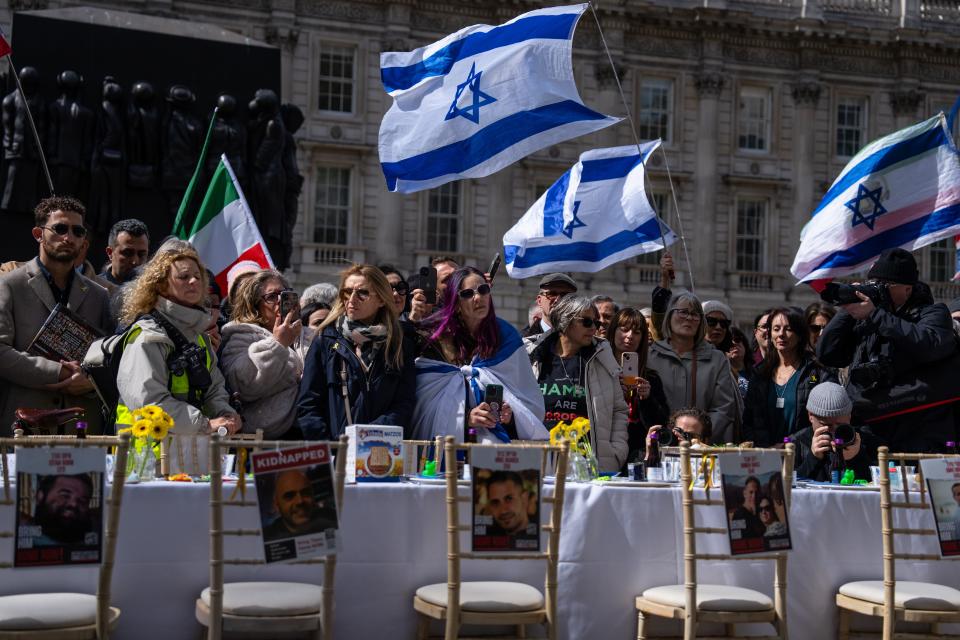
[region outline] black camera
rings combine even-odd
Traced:
[[[853,444],[856,437],[856,433],[853,427],[848,424],[837,424],[834,428],[833,438],[840,441],[840,446],[844,448]]]
[[[832,282],[827,284],[820,295],[823,301],[834,305],[855,304],[863,302],[855,293],[860,292],[869,298],[875,306],[880,307],[887,306],[889,296],[886,284],[876,281],[869,281],[861,284],[847,284]]]
[[[677,430],[673,430],[667,427],[662,427],[657,430],[659,446],[679,446],[681,441],[685,441],[690,442],[693,434]]]
[[[891,361],[882,359],[864,363],[850,368],[849,373],[850,382],[856,385],[862,389],[877,388],[888,388],[892,386],[895,373],[894,365]]]

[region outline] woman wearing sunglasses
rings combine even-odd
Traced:
[[[296,400],[304,367],[304,359],[313,338],[313,330],[303,326],[295,294],[284,277],[276,270],[266,269],[255,273],[240,284],[235,292],[232,320],[222,328],[223,341],[220,356],[220,364],[230,390],[238,394],[243,407],[244,431],[252,433],[261,428],[267,440],[287,436],[296,419]],[[281,304],[287,312],[281,314]]]
[[[619,472],[626,462],[629,451],[627,427],[628,409],[620,385],[620,369],[609,342],[595,338],[600,321],[598,312],[589,298],[568,293],[552,305],[549,319],[552,330],[527,339],[527,351],[543,397],[546,410],[544,423],[549,430],[561,420],[568,423],[579,417],[588,418],[591,426],[589,435],[601,472]]]
[[[651,348],[648,367],[658,373],[662,381],[669,409],[673,411],[689,407],[696,407],[708,413],[713,427],[713,441],[722,443],[736,441],[735,425],[739,419],[738,394],[734,378],[725,354],[704,340],[706,321],[700,301],[690,292],[675,294],[669,304],[662,328],[663,339],[654,343]]]
[[[340,437],[348,424],[378,424],[404,427],[404,437],[410,437],[410,420],[415,397],[414,345],[405,337],[399,324],[390,286],[382,271],[371,265],[355,265],[342,272],[335,302],[307,354],[297,405],[298,425],[306,439],[326,440]]]
[[[490,287],[480,270],[467,266],[451,273],[440,298],[438,309],[420,324],[420,356],[417,360],[417,404],[414,416],[415,436],[422,439],[451,434],[461,441],[474,429],[478,441],[541,440],[550,437],[543,425],[543,401],[527,360],[520,335],[512,326],[496,317]],[[502,386],[503,403],[499,409],[485,401],[488,385]]]
[[[817,343],[822,332],[836,314],[836,308],[829,304],[821,302],[812,302],[805,310],[804,314],[809,331],[809,341],[811,349],[815,352]]]

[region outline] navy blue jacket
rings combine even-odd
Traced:
[[[328,325],[314,340],[306,357],[297,406],[298,424],[306,439],[325,440],[338,438],[345,430],[347,419],[342,395],[341,372],[342,363],[346,362],[348,394],[354,424],[402,425],[405,439],[412,435],[411,419],[415,404],[416,386],[415,360],[416,350],[412,342],[405,336],[402,347],[403,365],[401,370],[388,367],[382,354],[376,357],[368,372],[364,373],[352,344],[333,327]]]

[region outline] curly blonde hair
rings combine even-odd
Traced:
[[[231,320],[242,323],[256,324],[264,327],[264,319],[259,312],[259,304],[262,298],[261,289],[268,283],[273,280],[279,281],[285,289],[289,289],[290,285],[287,279],[278,271],[271,269],[265,269],[254,272],[240,283],[235,292],[231,312]]]
[[[186,259],[193,260],[199,268],[201,276],[201,285],[204,291],[208,289],[207,272],[197,252],[189,245],[184,243],[167,250],[162,250],[154,255],[144,267],[143,271],[133,285],[133,290],[125,296],[121,317],[121,321],[125,324],[133,323],[139,317],[150,312],[155,308],[158,298],[167,293],[168,281],[172,266],[175,262]]]

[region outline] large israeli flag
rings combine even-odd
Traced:
[[[457,179],[485,177],[542,148],[613,125],[621,119],[604,115],[586,108],[578,94],[572,71],[572,37],[577,23],[587,4],[533,10],[499,26],[475,25],[461,30],[433,44],[408,53],[381,53],[381,77],[385,90],[395,100],[381,123],[379,138],[380,161],[389,190],[407,193],[428,189]]]
[[[948,130],[945,116],[941,113],[926,121],[893,133],[869,144],[852,159],[836,179],[801,232],[800,245],[790,272],[800,281],[813,281],[845,275],[864,269],[886,248],[898,247],[913,250],[960,232],[960,157]]]
[[[644,187],[644,162],[660,144],[658,140],[644,144],[592,150],[581,155],[578,162],[554,183],[503,237],[506,270],[511,277],[522,278],[559,271],[595,272],[615,263],[637,255],[662,249],[661,227],[668,246],[676,240],[676,236],[657,216],[649,202]]]

